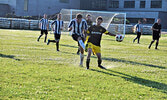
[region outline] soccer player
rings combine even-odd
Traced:
[[[102,66],[101,63],[102,63],[101,54],[100,44],[102,36],[103,33],[111,36],[116,36],[116,35],[109,32],[103,27],[101,25],[102,21],[103,23],[103,18],[99,16],[100,17],[97,17],[96,21],[96,25],[94,25],[88,28],[87,33],[89,37],[88,42],[88,52],[86,64],[87,69],[89,69],[90,58],[92,51],[95,53],[98,59],[98,67],[100,67],[100,68],[104,69],[106,68]]]
[[[92,26],[93,25],[93,21],[91,19],[91,15],[89,14],[86,15],[86,20],[88,27]]]
[[[152,29],[153,30],[152,39],[153,39],[150,44],[148,48],[150,49],[152,44],[153,44],[156,39],[156,44],[155,49],[159,49],[157,48],[159,43],[159,39],[161,36],[161,20],[159,19],[157,19],[157,22],[153,24]]]
[[[137,37],[133,40],[133,44],[137,38],[138,40],[138,45],[140,42],[140,38],[143,31],[143,28],[140,20],[138,20],[138,24],[135,25],[135,30],[136,28]]]
[[[61,30],[63,30],[63,21],[61,19],[61,14],[59,14],[61,13],[57,14],[57,20],[54,21],[51,25],[51,27],[54,32],[54,36],[55,40],[51,40],[49,38],[47,44],[48,46],[50,42],[56,43],[57,51],[59,51],[59,43],[61,35]],[[53,28],[53,25],[55,25],[55,28]]]
[[[84,19],[81,20],[85,21],[85,29],[88,29],[86,28],[91,26],[93,22],[91,20],[91,15],[89,14],[86,15],[86,20]],[[77,53],[79,56],[80,49],[79,47]],[[85,37],[84,42],[86,41],[86,35],[85,33]],[[84,31],[86,32],[86,30]]]
[[[42,34],[45,33],[45,37],[44,42],[46,42],[48,31],[47,31],[49,28],[49,23],[47,17],[46,13],[45,15],[44,13],[44,17],[40,20],[39,27],[41,30],[41,34],[38,38],[37,40],[39,43],[40,38],[44,35]]]
[[[72,19],[69,25],[68,30],[71,31],[72,29],[72,36],[73,40],[77,41],[80,48],[80,66],[83,66],[84,52],[85,47],[84,42],[84,31],[88,28],[86,27],[85,26],[86,22],[83,20],[82,19],[82,15],[81,14],[77,14],[76,17],[77,18]]]

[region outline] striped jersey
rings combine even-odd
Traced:
[[[136,32],[141,32],[142,27],[143,28],[141,24],[136,24]]]
[[[48,19],[43,18],[40,20],[41,26],[41,30],[47,30],[47,25],[49,24]]]
[[[82,21],[78,24],[76,17],[75,19],[72,19],[68,27],[70,28],[71,26],[73,28],[72,32],[74,32],[71,34],[75,34],[83,36],[83,30],[87,30],[87,24],[86,20],[82,19]]]
[[[52,26],[54,23],[55,25],[54,31],[55,29],[54,33],[59,34],[61,34],[61,28],[63,28],[63,21],[62,20],[58,21],[60,20],[54,20],[56,21],[52,22]]]

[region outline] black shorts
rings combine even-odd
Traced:
[[[46,30],[41,30],[41,34],[42,36],[44,32],[46,36],[48,33],[48,31]]]
[[[141,34],[141,32],[137,32],[137,38],[140,38]]]
[[[154,32],[153,34],[153,40],[159,40],[160,37],[158,32],[156,35]]]
[[[60,40],[61,34],[59,34],[55,33],[54,36],[55,40]]]
[[[78,41],[78,39],[80,36],[84,43],[85,40],[83,36],[82,38],[81,35],[73,34],[72,35],[73,40]]]

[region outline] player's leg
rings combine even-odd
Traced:
[[[79,46],[77,53],[79,56],[80,48]]]
[[[56,43],[56,37],[56,35],[58,34],[54,33],[54,38],[55,40],[51,40],[49,38],[47,44],[48,46],[50,42]]]
[[[153,44],[155,40],[153,39],[150,44],[148,48],[150,49],[152,44]]]
[[[46,43],[47,36],[48,32],[47,30],[44,30],[45,34],[45,37],[44,42]]]
[[[157,48],[159,43],[159,39],[157,39],[155,49],[159,49]]]
[[[133,44],[135,41],[138,37],[138,33],[137,31],[137,35],[135,39],[133,39]]]
[[[83,41],[81,37],[77,37],[79,38],[77,39],[79,43],[80,51],[80,66],[83,66],[84,54],[84,45]]]
[[[40,38],[43,36],[43,32],[45,31],[41,30],[41,33],[37,40],[39,43]]]
[[[140,42],[141,33],[139,31],[137,36],[138,40],[138,45]]]
[[[57,33],[56,42],[57,51],[59,51],[59,46],[60,36],[62,35],[58,34]]]
[[[89,68],[90,59],[92,51],[92,47],[90,43],[88,43],[88,48],[87,46],[88,50],[87,48],[88,52],[87,58],[86,62],[86,66],[88,70]]]
[[[96,55],[98,58],[98,67],[103,69],[107,69],[101,65],[102,61],[101,57],[101,53],[96,53]]]

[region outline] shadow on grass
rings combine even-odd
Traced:
[[[102,57],[102,60],[104,60],[116,62],[120,62],[128,64],[137,65],[141,65],[150,67],[163,69],[167,69],[166,67],[162,66],[155,65],[151,64],[141,63],[133,61],[124,60],[115,58],[110,58]],[[63,53],[76,55],[76,53],[68,52],[61,52]],[[95,56],[91,56],[91,58],[98,58]],[[86,52],[85,54],[87,54]]]
[[[119,62],[135,65],[142,65],[150,67],[158,68],[163,69],[167,69],[166,67],[155,65],[142,63],[137,62],[133,61],[129,61],[115,58],[107,58],[105,57],[101,59],[110,61]]]
[[[162,83],[146,79],[141,78],[134,76],[133,76],[119,72],[107,69],[104,71],[99,70],[95,69],[91,69],[89,70],[93,71],[109,75],[120,77],[126,80],[127,81],[128,81],[142,85],[153,88],[160,90],[162,90],[163,93],[167,93],[167,84]],[[112,73],[120,74],[118,75],[116,75]]]
[[[14,55],[8,55],[0,54],[0,57],[5,58],[10,58],[18,61],[22,61],[20,59],[16,59]]]
[[[74,46],[65,44],[60,44],[60,46],[70,47],[74,48],[78,48],[78,46]]]

